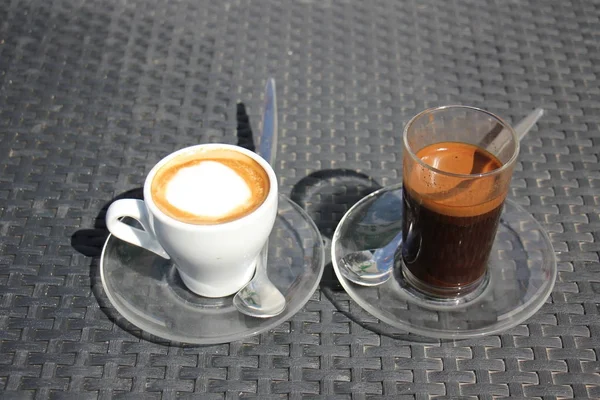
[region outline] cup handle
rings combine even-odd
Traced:
[[[120,239],[153,252],[163,258],[170,259],[169,256],[158,242],[155,237],[150,224],[147,208],[142,200],[130,199],[122,199],[112,203],[107,211],[106,218],[106,224],[108,229],[112,234]],[[130,217],[136,219],[142,226],[144,230],[138,229],[124,223],[119,219],[123,217]]]

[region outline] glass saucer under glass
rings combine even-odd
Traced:
[[[552,291],[557,273],[555,254],[547,234],[534,217],[510,199],[506,200],[488,266],[488,283],[478,296],[453,306],[424,300],[408,290],[398,262],[391,272],[392,277],[380,285],[368,286],[357,284],[346,278],[354,271],[342,271],[346,264],[344,260],[368,249],[384,248],[390,241],[397,240],[402,228],[402,185],[396,185],[373,192],[355,204],[346,214],[338,226],[332,240],[332,263],[338,279],[351,298],[373,316],[392,326],[414,334],[443,339],[454,339],[476,337],[500,332],[520,324],[535,313],[544,303]]]
[[[264,319],[249,317],[237,311],[233,304],[233,296],[213,299],[199,296],[186,289],[172,263],[148,251],[120,240],[110,234],[105,244],[100,261],[100,273],[105,293],[116,310],[126,319],[139,328],[155,336],[176,342],[194,344],[215,344],[239,340],[272,329],[290,318],[304,306],[318,286],[324,269],[324,249],[321,236],[312,219],[297,205],[285,196],[280,194],[278,212],[275,224],[269,239],[268,276],[286,298],[287,305],[285,311],[277,316]]]

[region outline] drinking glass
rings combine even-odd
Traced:
[[[402,220],[403,242],[401,252],[402,275],[408,285],[422,298],[441,300],[461,298],[473,298],[484,290],[488,279],[488,259],[492,248],[504,202],[508,192],[512,174],[519,150],[519,140],[514,130],[498,116],[478,108],[463,106],[444,106],[426,110],[413,117],[405,128],[403,136],[403,213]]]

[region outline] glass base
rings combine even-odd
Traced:
[[[432,309],[438,309],[447,307],[454,309],[458,306],[470,304],[480,296],[487,289],[490,279],[490,275],[487,271],[483,276],[473,283],[457,288],[442,288],[429,285],[423,282],[414,276],[401,260],[399,268],[401,272],[395,276],[398,282],[408,295],[412,296],[414,300],[423,306]]]

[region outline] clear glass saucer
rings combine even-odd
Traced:
[[[273,230],[269,238],[268,275],[270,279],[285,296],[287,304],[285,311],[276,317],[264,319],[250,317],[239,313],[233,304],[233,296],[214,299],[198,296],[185,287],[172,263],[141,248],[129,244],[110,235],[105,243],[100,262],[100,275],[106,295],[117,311],[126,319],[139,328],[158,337],[180,343],[199,344],[215,344],[239,340],[272,329],[290,318],[304,306],[318,286],[324,269],[324,250],[322,238],[312,219],[297,205],[284,195],[280,195],[278,213]]]
[[[407,287],[398,265],[391,270],[392,277],[380,285],[372,286],[359,285],[346,278],[349,272],[341,270],[350,254],[384,247],[398,236],[402,227],[402,185],[397,185],[376,191],[362,199],[349,210],[339,224],[332,239],[332,262],[336,275],[346,291],[364,310],[385,323],[410,333],[441,339],[455,339],[477,337],[500,332],[520,324],[534,314],[544,303],[552,291],[557,274],[556,261],[553,248],[547,234],[534,217],[510,199],[506,201],[488,265],[489,283],[477,297],[453,306],[442,305],[416,297]]]

